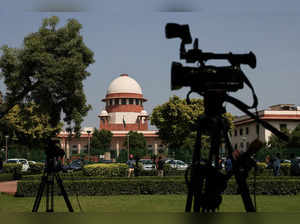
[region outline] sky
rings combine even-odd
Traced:
[[[65,24],[69,18],[76,18],[83,26],[81,33],[86,44],[94,53],[95,62],[87,70],[92,74],[84,82],[84,88],[88,102],[93,108],[84,119],[82,127],[99,127],[99,120],[98,115],[105,106],[101,100],[105,97],[107,89],[111,81],[123,73],[127,74],[136,80],[142,88],[144,97],[149,100],[143,105],[146,111],[150,114],[154,107],[164,103],[174,94],[184,98],[189,90],[188,86],[176,91],[170,91],[170,70],[172,61],[176,61],[187,65],[179,59],[179,39],[166,39],[164,30],[167,23],[189,24],[192,37],[199,39],[199,47],[203,52],[228,53],[247,53],[251,51],[256,55],[257,67],[253,70],[245,64],[241,67],[255,88],[259,101],[258,110],[265,109],[272,105],[284,103],[300,105],[299,91],[300,79],[299,58],[300,46],[300,2],[296,0],[292,1],[272,0],[263,1],[259,0],[246,1],[238,0],[217,1],[169,0],[150,0],[146,1],[138,0],[89,0],[84,2],[77,0],[28,0],[24,1],[12,0],[1,0],[3,6],[0,10],[0,46],[5,45],[12,47],[22,47],[23,38],[27,35],[38,30],[41,25],[43,19],[54,15],[60,18],[59,27]],[[247,103],[252,105],[252,96],[250,90],[246,88],[231,95]],[[235,115],[243,114],[231,105],[226,104],[227,111]],[[212,61],[211,64],[223,65],[227,63]],[[6,87],[0,82],[1,91]],[[192,97],[201,97],[193,93]],[[186,45],[189,50],[193,45]],[[192,63],[188,66],[197,66]]]

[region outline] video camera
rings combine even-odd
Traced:
[[[256,58],[254,53],[250,52],[247,54],[232,54],[231,52],[227,54],[219,54],[207,52],[203,52],[198,47],[198,39],[196,38],[194,42],[193,49],[186,51],[185,44],[192,44],[192,39],[188,25],[181,25],[173,23],[168,23],[165,28],[166,38],[180,38],[182,42],[180,46],[180,59],[184,60],[188,63],[200,63],[200,66],[196,67],[183,66],[180,62],[172,62],[171,73],[171,90],[176,90],[181,88],[184,86],[189,86],[194,91],[199,92],[215,91],[234,92],[243,88],[243,84],[245,81],[245,75],[239,66],[242,64],[247,64],[252,68],[256,68]],[[232,65],[228,66],[206,66],[205,62],[209,60],[226,60]]]

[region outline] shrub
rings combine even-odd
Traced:
[[[127,176],[128,171],[128,167],[126,164],[118,163],[113,163],[111,164],[96,164],[88,165],[84,166],[83,170],[83,174],[87,176],[93,176],[112,177],[123,177]]]
[[[29,163],[30,167],[28,171],[30,174],[39,174],[43,172],[45,165],[45,164],[40,162],[36,163],[31,163],[31,162]]]
[[[69,196],[78,194],[89,196],[100,195],[145,194],[187,194],[187,188],[183,177],[140,177],[138,178],[111,178],[81,180],[71,181],[66,179],[63,184]],[[276,177],[272,178],[261,178],[256,181],[256,194],[273,195],[292,195],[300,193],[300,180],[296,178],[281,178]],[[24,194],[24,196],[35,196],[40,182],[35,180],[36,181],[19,181],[18,186],[18,194]],[[234,179],[231,179],[228,184],[225,194],[238,194],[237,186]],[[248,180],[250,192],[252,193],[254,189],[254,184],[253,180]],[[56,183],[55,184],[55,194],[60,194]]]
[[[0,182],[3,181],[9,181],[13,180],[13,175],[10,173],[0,173]]]
[[[3,171],[4,173],[8,173],[21,172],[22,168],[22,164],[12,163],[5,163],[7,164],[3,164]]]

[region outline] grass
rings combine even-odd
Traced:
[[[184,212],[186,195],[123,195],[121,196],[97,196],[93,197],[83,196],[78,197],[83,212],[104,213],[147,213],[152,214],[157,213],[180,213]],[[258,195],[257,200],[258,212],[289,213],[300,212],[300,195],[292,196],[266,196]],[[0,213],[15,212],[31,212],[34,201],[35,198],[18,198],[4,194],[0,194]],[[244,207],[240,195],[223,195],[223,202],[220,208],[220,212],[244,212]],[[58,197],[55,197],[54,208],[56,212],[66,212],[67,210],[65,203],[62,196]],[[70,197],[70,200],[75,211],[80,212],[79,206],[76,197]],[[45,197],[43,197],[40,206],[39,211],[45,211]]]

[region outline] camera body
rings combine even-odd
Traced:
[[[175,90],[179,89],[184,86],[187,87],[191,87],[191,89],[198,92],[217,91],[227,91],[234,92],[238,90],[243,88],[244,79],[243,72],[238,68],[230,66],[225,66],[221,67],[211,66],[196,67],[182,66],[182,64],[177,62],[173,62],[171,70],[171,90]]]
[[[234,92],[242,88],[245,81],[245,75],[239,66],[242,64],[247,64],[252,68],[256,68],[256,58],[254,53],[250,52],[247,54],[232,54],[231,52],[226,54],[219,54],[207,52],[203,52],[198,47],[198,39],[195,39],[193,48],[187,51],[185,48],[185,44],[191,44],[192,40],[188,25],[181,25],[172,23],[168,23],[165,28],[166,38],[180,38],[182,42],[180,46],[180,59],[186,60],[186,63],[197,63],[201,66],[189,67],[191,66],[184,66],[178,62],[172,62],[171,71],[171,90],[176,90],[184,87],[191,87],[192,91],[202,93],[211,91]],[[205,66],[205,61],[212,60],[226,60],[232,65],[228,66]]]

